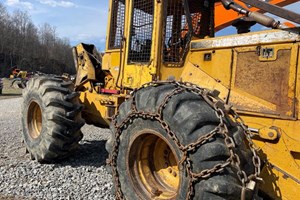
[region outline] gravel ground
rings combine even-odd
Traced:
[[[40,164],[35,161],[31,161],[22,142],[21,129],[21,117],[20,113],[22,98],[8,99],[0,100],[0,199],[115,199],[111,193],[112,183],[111,175],[106,171],[105,164],[108,154],[105,149],[105,143],[110,134],[108,130],[85,125],[82,129],[84,136],[79,149],[75,153],[75,154],[66,160],[56,164]]]

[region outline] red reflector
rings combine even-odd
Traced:
[[[101,89],[100,91],[101,93],[110,94],[119,94],[119,90],[113,90],[105,89]]]

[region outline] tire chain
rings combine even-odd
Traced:
[[[112,124],[114,128],[115,141],[114,142],[112,152],[107,160],[107,164],[111,166],[115,189],[116,199],[125,199],[121,189],[121,185],[119,179],[119,174],[117,170],[117,159],[122,131],[137,118],[156,120],[166,132],[183,154],[183,156],[179,163],[179,165],[185,166],[186,171],[189,177],[188,191],[186,198],[187,200],[192,199],[194,192],[194,182],[198,181],[201,179],[209,178],[213,174],[222,172],[225,168],[231,164],[236,168],[238,178],[242,185],[241,200],[245,200],[246,196],[247,184],[251,181],[255,183],[261,181],[260,175],[261,161],[257,153],[258,149],[251,139],[252,135],[242,119],[232,108],[224,103],[218,96],[218,92],[201,88],[194,84],[186,82],[168,81],[158,81],[145,84],[140,88],[134,90],[131,94],[132,101],[131,108],[131,112],[118,125],[117,120],[119,113],[118,110],[112,120]],[[162,114],[163,110],[171,99],[174,96],[185,91],[191,92],[203,98],[215,111],[216,115],[220,121],[220,124],[213,130],[209,133],[197,139],[198,140],[185,146],[181,144],[175,133],[171,129],[167,123],[163,119]],[[207,169],[203,170],[199,173],[194,173],[192,170],[192,165],[188,153],[194,151],[200,146],[208,141],[218,134],[223,135],[225,144],[230,152],[230,156],[225,162],[217,164],[211,169]],[[229,132],[225,122],[225,113],[231,115],[233,118],[235,123],[241,126],[248,142],[249,147],[253,154],[252,161],[255,168],[255,173],[247,176],[246,172],[241,169],[239,156],[234,152],[235,144],[233,138],[229,136]],[[146,87],[151,86],[168,85],[166,84],[171,84],[177,87],[165,97],[158,109],[157,113],[150,113],[142,111],[138,111],[136,107],[135,94],[140,90]]]

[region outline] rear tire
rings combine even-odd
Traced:
[[[121,194],[127,199],[184,199],[188,196],[190,179],[185,166],[183,168],[179,163],[184,154],[174,140],[163,127],[161,123],[154,117],[152,118],[141,115],[130,115],[134,112],[132,108],[133,99],[129,99],[120,106],[115,125],[112,124],[111,129],[114,133],[119,132],[114,125],[120,126],[122,122],[126,121],[129,116],[133,116],[126,125],[121,127],[122,131],[120,137],[113,135],[106,145],[107,152],[110,152],[110,163],[112,167],[110,170],[114,176],[115,185],[120,184],[120,188],[116,188],[117,196]],[[189,91],[185,90],[184,91],[171,97],[162,111],[162,118],[168,125],[170,129],[174,132],[180,143],[185,146],[194,142],[217,127],[220,121],[216,115],[214,109],[201,97]],[[212,173],[209,177],[200,179],[193,183],[193,188],[194,194],[190,196],[194,199],[206,200],[209,199],[215,200],[222,199],[241,199],[242,184],[237,175],[237,171],[233,165],[227,165],[222,172],[218,172]],[[206,169],[212,169],[216,164],[223,163],[229,158],[230,154],[222,136],[217,134],[191,152],[190,151],[189,156],[193,173],[198,173]],[[158,113],[159,107],[168,96],[175,90],[177,86],[171,85],[163,85],[151,86],[138,90],[135,95],[135,103],[138,113]],[[229,129],[229,136],[233,138],[235,145],[234,151],[238,154],[241,161],[241,168],[248,174],[253,173],[254,168],[251,164],[252,155],[250,150],[244,141],[245,137],[242,128],[233,123],[227,116],[225,123]],[[116,152],[115,163],[112,161]],[[249,191],[247,196],[251,195]]]
[[[81,117],[82,106],[79,102],[78,93],[74,92],[74,84],[70,81],[66,81],[60,77],[41,76],[33,78],[29,81],[27,86],[23,91],[22,122],[23,132],[23,136],[27,149],[33,158],[40,162],[52,162],[66,157],[78,146],[78,142],[82,139],[82,135],[80,128],[84,125],[84,121]]]

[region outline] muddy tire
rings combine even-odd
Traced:
[[[82,106],[79,102],[78,98],[79,94],[74,91],[74,87],[72,81],[66,81],[59,77],[42,76],[33,78],[28,82],[27,86],[23,91],[22,120],[23,136],[26,147],[32,158],[40,162],[51,162],[59,160],[69,155],[78,146],[78,142],[82,139],[82,135],[80,128],[84,125],[84,121],[81,117]]]
[[[186,168],[179,164],[184,154],[179,147],[156,118],[151,118],[135,115],[122,129],[120,137],[116,140],[116,128],[112,123],[111,128],[113,133],[106,145],[107,152],[110,152],[110,159],[113,158],[114,148],[114,144],[117,144],[116,171],[112,168],[114,161],[110,160],[110,170],[114,176],[118,173],[120,186],[120,193],[130,200],[139,199],[186,199],[189,188],[189,178]],[[171,97],[162,112],[162,118],[168,125],[180,142],[184,146],[197,141],[197,139],[215,129],[220,122],[215,113],[214,109],[206,103],[203,98],[186,90]],[[229,164],[222,172],[212,173],[209,177],[200,179],[193,183],[194,194],[190,197],[194,199],[206,200],[211,199],[215,200],[222,199],[241,199],[242,184],[238,177],[236,168]],[[189,153],[192,171],[198,173],[206,169],[212,169],[216,164],[223,163],[230,157],[229,148],[225,145],[224,139],[220,134],[215,136]],[[168,85],[149,86],[138,91],[135,95],[135,101],[137,112],[158,113],[159,107],[163,101],[178,86]],[[243,130],[225,117],[229,132],[235,143],[235,152],[239,155],[241,162],[241,168],[248,174],[253,172],[251,152],[244,141],[244,137]],[[132,104],[133,100],[129,99],[120,106],[116,122],[119,126],[132,112]],[[252,196],[251,192],[247,192],[247,197]],[[118,187],[114,189],[118,192]]]

